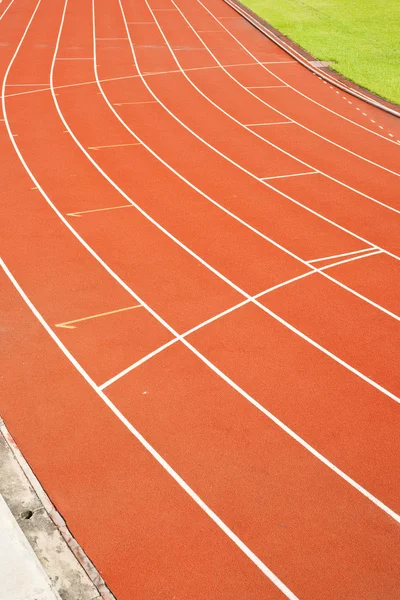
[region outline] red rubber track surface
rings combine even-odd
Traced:
[[[0,116],[1,190],[2,387],[0,413],[39,480],[118,600],[147,599],[333,599],[394,600],[399,597],[400,487],[399,417],[400,269],[400,126],[396,118],[338,92],[296,63],[221,0],[15,0],[0,9],[2,111]]]

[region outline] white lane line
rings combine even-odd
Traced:
[[[242,301],[204,321],[183,333],[181,335],[182,339],[210,324],[248,304],[253,300],[265,295],[273,291],[316,273],[316,271],[309,271],[307,272],[278,284],[267,289],[248,299]],[[174,337],[174,338],[143,357],[134,363],[99,386],[100,389],[105,389],[123,377],[127,374],[146,362],[153,357],[162,351],[180,340],[178,337]]]
[[[285,178],[302,176],[309,175],[319,174],[319,172],[317,171],[307,171],[309,172],[304,172],[292,174],[276,176],[264,177],[266,178],[261,178],[261,181],[265,181],[273,179],[280,179]]]
[[[103,208],[87,210],[83,211],[79,211],[68,213],[65,214],[68,216],[79,217],[80,215],[90,213],[107,211],[126,208],[133,208],[133,204],[125,204],[127,205],[122,205]]]
[[[55,327],[59,328],[70,329],[76,329],[74,324],[94,319],[98,318],[131,310],[138,308],[143,308],[142,304],[135,305],[111,311],[100,313],[77,319],[69,321],[56,324]]]
[[[386,140],[386,137],[365,127],[346,117],[337,113],[307,96],[292,86],[286,81],[265,67],[263,63],[244,46],[218,19],[200,0],[196,0],[220,25],[245,51],[250,56],[270,74],[287,86],[295,92],[331,113],[336,115],[349,122],[357,126]],[[337,147],[371,164],[396,176],[400,177],[400,173],[391,170],[384,166],[358,154],[309,128],[299,122],[295,122],[304,129]],[[264,100],[260,98],[258,99],[267,106],[278,112],[283,116],[287,116],[276,108],[269,104]]]
[[[333,255],[322,257],[316,259],[308,260],[307,262],[313,264],[311,263],[320,262],[336,258],[346,257],[351,255],[358,254],[365,252],[369,252],[369,251],[377,249],[376,247],[369,247],[360,250]]]
[[[294,60],[284,60],[282,61],[261,61],[261,64],[265,65],[266,64],[279,64],[277,65],[286,64],[296,64],[298,63]],[[252,64],[258,64],[256,61]]]
[[[375,132],[352,120],[339,113],[337,113],[333,110],[319,103],[319,102],[304,94],[297,89],[293,88],[294,91],[329,112],[369,132],[383,139],[388,139],[383,136],[377,132]],[[252,55],[250,51],[244,46],[240,42],[232,33],[227,30],[230,35],[236,40],[238,44],[242,45],[248,54]],[[219,18],[209,11],[213,16],[215,20],[219,22]],[[267,64],[260,61],[255,57],[253,58],[260,64]],[[257,29],[257,24],[253,18],[253,24]],[[238,11],[238,7],[239,6],[235,5],[234,9]],[[219,24],[226,29],[222,23]],[[340,94],[340,91],[336,91],[337,94]],[[246,14],[246,20],[249,20]],[[226,0],[228,4],[229,1],[230,0]],[[332,85],[329,87],[333,89]],[[200,0],[197,1],[201,4]],[[207,10],[206,7],[202,6]],[[242,14],[244,16],[242,11],[241,15]],[[298,61],[291,61],[294,62]]]
[[[134,142],[136,143],[130,143],[116,144],[110,145],[96,146],[88,147],[89,150],[95,150],[120,147],[133,146],[137,146],[141,144],[138,142]]]
[[[195,89],[211,104],[233,121],[250,132],[257,137],[276,149],[301,163],[310,169],[314,170],[316,168],[279,147],[260,135],[248,126],[240,122],[214,102],[198,88],[182,69],[181,66],[159,24],[154,14],[153,17],[157,23],[158,28],[176,63],[184,76],[192,86]],[[389,210],[400,214],[399,210],[376,199],[331,176],[324,172],[317,169],[323,175],[342,186],[384,207]],[[214,148],[189,128],[175,115],[158,99],[165,110],[183,126],[200,140],[230,162],[256,179],[258,179],[255,175],[243,168],[221,152]],[[247,89],[226,70],[192,26],[182,11],[178,7],[178,11],[208,52],[227,75],[241,87],[246,90]],[[287,116],[261,99],[251,91],[247,90],[247,92],[259,100],[265,105],[272,109],[286,118]],[[323,139],[326,139],[296,121],[291,121]],[[213,14],[198,0],[205,10],[216,20]],[[243,46],[247,53],[255,60],[257,59]],[[330,140],[326,140],[333,144],[338,145]],[[226,31],[236,39],[227,29]],[[279,81],[285,82],[278,77]],[[175,7],[177,5],[171,0]],[[343,149],[351,153],[353,153],[344,148]],[[151,92],[154,97],[157,96]]]
[[[174,480],[205,513],[253,563],[289,600],[299,600],[287,587],[265,564],[225,523],[201,498],[140,433],[97,385],[57,336],[23,290],[7,267],[1,258],[0,264],[13,285],[36,318],[64,355],[84,379],[88,385],[92,388],[113,413],[138,441],[165,470]]]

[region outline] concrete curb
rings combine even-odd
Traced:
[[[2,496],[0,494],[0,579],[1,583],[0,594],[0,600],[62,600],[53,588],[41,564],[27,540]]]
[[[6,586],[0,585],[0,600],[116,600],[94,566],[71,534],[63,518],[53,505],[18,448],[2,420],[0,418],[0,519],[5,525],[0,530],[2,538],[0,560],[0,581],[8,582]],[[2,560],[4,555],[14,556],[13,566]],[[6,590],[14,584],[24,587],[12,589],[12,595]]]

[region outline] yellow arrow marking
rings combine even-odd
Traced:
[[[143,306],[139,304],[120,309],[103,313],[101,313],[82,318],[62,323],[56,324],[55,327],[71,329],[75,329],[75,326],[72,324],[101,317],[130,310],[141,307]]]
[[[134,143],[120,144],[110,145],[98,146],[92,147],[88,147],[88,149],[95,150],[101,149],[104,148],[125,147],[123,146],[136,146],[141,144],[138,142]]]
[[[70,213],[67,213],[67,216],[79,216],[82,214],[84,214],[98,212],[111,210],[125,208],[130,208],[134,206],[130,204],[126,204],[128,205],[124,205],[111,207],[96,209],[83,211]]]

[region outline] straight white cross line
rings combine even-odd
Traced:
[[[166,107],[151,89],[140,70],[132,40],[130,36],[124,12],[120,0],[119,1],[121,11],[124,19],[126,31],[128,36],[132,54],[136,68],[146,88],[155,99],[159,101],[160,106],[188,131],[206,146],[235,166],[240,170],[248,174],[254,179],[276,191],[284,197],[297,204],[326,221],[345,231],[354,237],[368,243],[368,242],[359,236],[349,231],[296,201],[291,197],[284,193],[274,188],[272,183],[264,181],[228,157],[205,140],[199,135],[191,129]],[[143,146],[164,165],[165,165],[181,179],[219,208],[274,245],[301,262],[308,264],[297,256],[270,238],[254,228],[208,196],[195,186],[167,163],[139,138],[113,108],[102,88],[98,77],[96,63],[95,65],[95,72],[99,87],[105,100],[117,118],[125,128],[128,131],[137,139],[142,142]],[[395,319],[400,320],[398,316],[342,283],[326,274],[324,276],[339,286],[378,309]],[[164,40],[173,56],[173,52],[159,24],[157,23],[158,28]],[[207,96],[192,83],[184,72],[185,76],[194,88],[203,96],[207,99]],[[212,100],[208,99],[211,104],[216,106],[220,111],[229,116],[226,112],[215,104]],[[183,74],[183,72],[178,60],[174,57],[175,62]],[[150,12],[151,10],[147,0],[145,0]],[[176,243],[181,245],[181,241],[175,239]],[[170,236],[169,232],[163,229],[166,234]],[[192,252],[185,246],[186,250],[190,253]],[[183,14],[181,13],[184,19],[187,21]],[[203,259],[197,257],[198,261]],[[229,117],[233,120],[236,121],[233,117]],[[213,269],[209,264],[208,268]],[[307,165],[303,161],[298,161]],[[129,202],[132,199],[127,198]]]
[[[321,271],[337,266],[350,262],[362,259],[379,254],[383,254],[381,250],[378,249],[370,253],[364,253],[360,255],[354,256],[345,260],[339,261],[328,265],[318,270]],[[400,321],[400,317],[391,313],[393,314],[393,318],[395,318]]]

